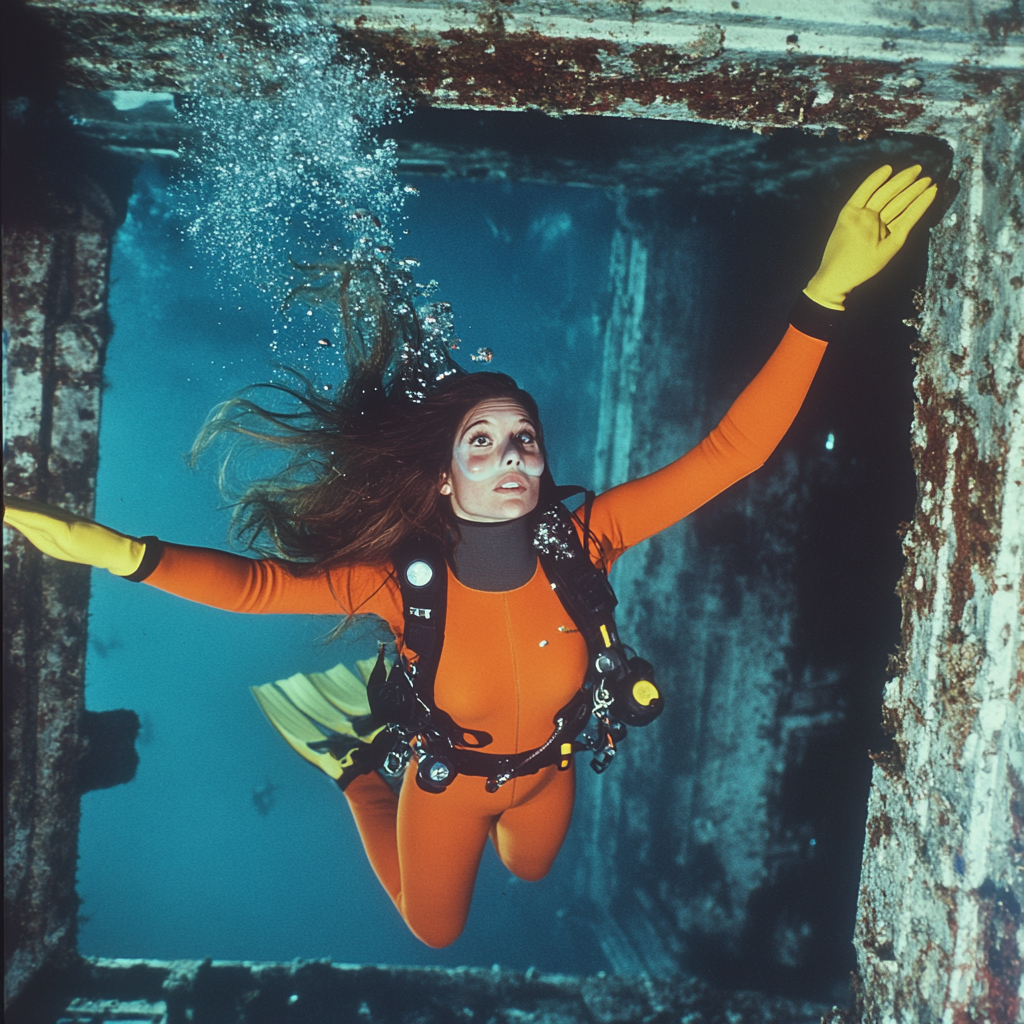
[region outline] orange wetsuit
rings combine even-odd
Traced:
[[[424,793],[408,773],[398,799],[375,772],[355,779],[344,790],[373,868],[411,930],[428,945],[443,946],[457,939],[466,922],[479,862],[489,835],[503,863],[518,877],[534,881],[546,875],[564,839],[573,810],[574,776],[551,767],[512,781],[491,795],[480,777],[459,775],[441,795]],[[464,727],[487,731],[495,737],[488,752],[513,753],[537,747],[551,736],[553,715],[575,694],[585,674],[586,647],[569,619],[539,566],[531,581],[508,592],[472,591],[449,573],[446,633],[435,685],[435,702]],[[628,548],[677,521],[763,463],[789,427],[804,398],[826,345],[791,326],[773,355],[714,430],[695,448],[665,468],[602,494],[594,501],[591,526],[600,544],[606,570]],[[314,576],[294,576],[287,563],[169,544],[146,582],[180,596],[233,611],[255,613],[375,613],[387,621],[402,649],[402,597],[388,567],[357,567]]]

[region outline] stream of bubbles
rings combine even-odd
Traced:
[[[249,281],[280,300],[282,325],[273,329],[270,347],[275,357],[302,371],[309,369],[309,356],[282,346],[282,330],[301,322],[296,303],[310,307],[337,302],[343,277],[352,311],[348,340],[365,349],[384,315],[399,326],[404,343],[399,353],[401,384],[413,400],[455,369],[449,353],[459,347],[449,304],[428,301],[438,282],[415,282],[416,259],[396,259],[394,249],[406,199],[417,190],[398,181],[396,143],[376,137],[379,130],[401,118],[408,106],[392,79],[371,69],[367,55],[342,48],[331,26],[309,0],[281,0],[273,4],[225,0],[218,16],[193,35],[189,45],[199,79],[180,107],[197,140],[188,153],[192,173],[178,184],[178,202],[195,245],[223,269],[219,284],[225,291]],[[321,348],[333,348],[344,335],[339,318],[332,337],[319,338]],[[337,378],[345,371],[340,357],[332,363]],[[321,351],[316,363],[321,379],[325,366]]]

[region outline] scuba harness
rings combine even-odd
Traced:
[[[415,537],[403,544],[393,562],[402,597],[405,626],[404,643],[419,656],[413,663],[402,654],[388,672],[382,643],[366,688],[371,712],[377,721],[389,723],[373,746],[384,757],[379,767],[391,777],[403,774],[414,753],[418,761],[417,784],[428,792],[442,792],[458,774],[486,777],[486,789],[492,793],[513,778],[532,774],[552,764],[567,771],[575,752],[593,750],[592,769],[599,774],[608,767],[629,725],[646,726],[662,712],[663,700],[653,681],[652,665],[629,652],[618,637],[613,614],[617,600],[604,572],[594,566],[588,553],[592,537],[589,526],[594,492],[584,491],[583,520],[561,502],[583,489],[565,486],[556,490],[557,499],[542,513],[533,539],[539,560],[552,588],[587,645],[587,670],[580,690],[555,714],[552,735],[538,748],[505,756],[482,751],[493,739],[487,732],[462,728],[433,702],[434,682],[444,641],[447,600],[447,562],[435,543]],[[573,522],[582,526],[582,543]]]

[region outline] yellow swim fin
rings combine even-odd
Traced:
[[[346,715],[352,718],[369,714],[366,678],[360,671],[361,678],[352,673],[344,664],[339,664],[325,673],[310,673],[307,677],[323,697]],[[357,661],[357,669],[361,668]]]
[[[357,663],[358,677],[342,663],[323,673],[298,673],[283,680],[252,687],[254,696],[273,726],[297,753],[339,783],[342,788],[357,775],[362,774],[374,767],[361,752],[366,751],[385,727],[371,717],[366,692],[366,680],[375,662],[372,658]]]

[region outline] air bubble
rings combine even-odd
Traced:
[[[385,386],[417,401],[460,370],[448,354],[458,348],[450,305],[428,301],[439,287],[437,281],[416,284],[410,274],[420,261],[394,258],[393,247],[406,198],[419,190],[397,180],[397,143],[375,138],[380,128],[401,118],[410,108],[391,78],[371,71],[367,56],[341,49],[334,34],[323,31],[322,14],[314,0],[293,0],[273,7],[273,17],[246,0],[224,0],[213,7],[220,13],[205,35],[193,35],[186,45],[201,74],[182,107],[198,141],[189,154],[194,175],[182,177],[178,203],[189,219],[187,232],[211,259],[225,268],[221,285],[238,289],[247,277],[264,290],[280,294],[287,329],[292,301],[308,303],[307,318],[318,304],[338,304],[344,277],[348,313],[345,352],[366,353],[385,321],[403,340],[385,376]],[[255,18],[266,36],[266,49],[260,52],[245,40]],[[290,360],[307,367],[308,342]],[[480,349],[474,361],[489,361],[491,351]],[[329,338],[320,338],[318,347],[334,348]]]
[[[188,155],[197,174],[180,185],[181,207],[201,249],[243,276],[283,284],[289,254],[312,260],[321,254],[312,249],[290,254],[294,227],[311,237],[336,237],[339,228],[327,219],[340,205],[361,210],[379,245],[391,242],[390,224],[400,215],[406,194],[395,175],[396,147],[376,140],[375,131],[403,116],[408,105],[389,78],[371,71],[366,56],[340,51],[334,35],[321,31],[322,18],[316,3],[306,0],[275,7],[273,17],[262,26],[275,59],[271,66],[256,57],[234,23],[244,21],[249,33],[256,8],[241,0],[217,4],[220,15],[205,38],[195,34],[187,45],[201,75],[184,106],[184,116],[201,140]]]

